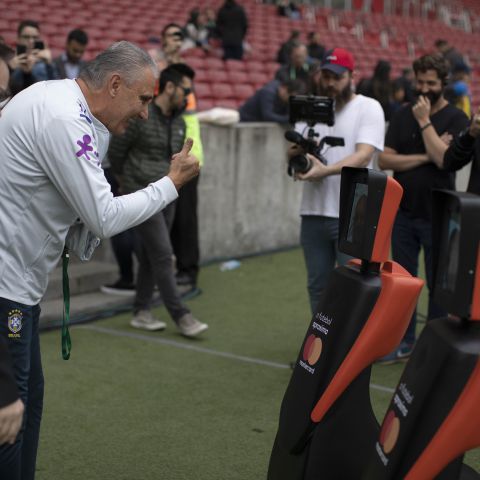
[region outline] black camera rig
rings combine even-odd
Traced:
[[[302,148],[305,153],[298,154],[289,159],[287,171],[291,177],[296,173],[305,173],[310,170],[313,164],[309,158],[304,154],[308,153],[319,159],[322,163],[327,164],[326,160],[321,153],[325,145],[334,146],[344,146],[344,139],[337,137],[327,136],[323,138],[317,143],[315,137],[319,136],[314,130],[314,125],[318,123],[323,123],[332,126],[334,125],[335,109],[335,103],[334,99],[327,97],[298,95],[290,97],[289,101],[290,117],[290,122],[295,123],[299,121],[306,121],[309,128],[307,138],[305,138],[298,132],[290,130],[285,133],[285,138],[289,141],[296,144]]]

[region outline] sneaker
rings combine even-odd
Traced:
[[[158,319],[153,316],[150,310],[139,310],[134,316],[130,322],[130,325],[133,327],[150,331],[162,330],[166,328],[166,323]]]
[[[384,365],[394,364],[395,363],[407,361],[411,355],[413,351],[414,345],[404,342],[402,342],[399,347],[389,354],[377,360],[376,359],[376,363]]]
[[[199,321],[190,313],[186,313],[178,320],[177,325],[178,329],[180,330],[181,334],[187,337],[194,337],[198,335],[204,331],[208,329],[208,325]]]
[[[126,282],[120,278],[118,281],[112,284],[100,286],[100,290],[104,293],[123,296],[132,296],[136,294],[136,289],[135,284]]]

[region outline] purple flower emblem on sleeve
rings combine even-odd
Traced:
[[[77,157],[85,156],[87,160],[90,160],[89,152],[93,152],[93,148],[94,147],[89,144],[93,141],[89,135],[84,135],[82,139],[77,141],[77,145],[81,147],[79,151],[75,153]]]

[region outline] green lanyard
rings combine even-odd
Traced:
[[[68,360],[70,358],[71,346],[71,340],[69,331],[70,309],[70,293],[68,272],[69,254],[67,247],[65,247],[62,254],[63,292],[63,299],[64,303],[62,327],[61,343],[62,347],[62,356],[64,360]]]

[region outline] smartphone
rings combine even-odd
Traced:
[[[27,47],[24,45],[18,45],[17,43],[16,48],[16,53],[17,57],[19,55],[25,54],[27,51]]]
[[[45,49],[45,45],[43,41],[37,40],[34,44],[34,49],[40,50],[44,50]]]

